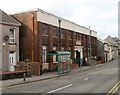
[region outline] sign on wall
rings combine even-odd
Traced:
[[[81,41],[76,41],[76,43],[74,44],[78,45],[82,45]]]

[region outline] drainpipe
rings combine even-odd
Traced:
[[[34,60],[34,19],[35,15],[36,14],[32,13],[32,63]]]
[[[60,19],[58,20],[59,24],[59,51],[61,51],[61,41],[60,43],[61,39],[61,20]]]

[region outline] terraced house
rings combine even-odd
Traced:
[[[21,24],[9,15],[4,12],[0,9],[0,72],[6,72],[13,71],[15,70],[14,66],[15,66],[18,61],[19,63],[19,28]]]
[[[48,65],[48,69],[53,70],[54,70],[57,63],[57,59],[53,56],[48,56],[47,53],[54,50],[55,51],[67,51],[71,52],[71,61],[74,66],[79,66],[79,64],[76,65],[76,63],[80,63],[76,60],[85,58],[85,59],[88,65],[89,64],[90,48],[90,30],[91,32],[91,42],[92,58],[96,58],[96,48],[97,48],[96,44],[97,32],[83,26],[81,26],[72,22],[59,17],[52,14],[44,11],[40,9],[32,9],[34,10],[30,10],[14,14],[13,17],[22,23],[22,25],[20,28],[20,61],[24,61],[25,59],[29,59],[33,62],[40,62],[40,64],[47,65]]]

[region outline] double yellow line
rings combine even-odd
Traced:
[[[107,95],[112,95],[117,92],[120,86],[120,81],[118,81],[116,85],[109,91]]]

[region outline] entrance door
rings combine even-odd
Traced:
[[[79,66],[80,68],[80,53],[77,49],[75,52],[75,64],[76,62]]]
[[[14,65],[15,67],[16,64],[16,53],[14,52],[10,52],[9,57],[9,71],[15,71]]]

